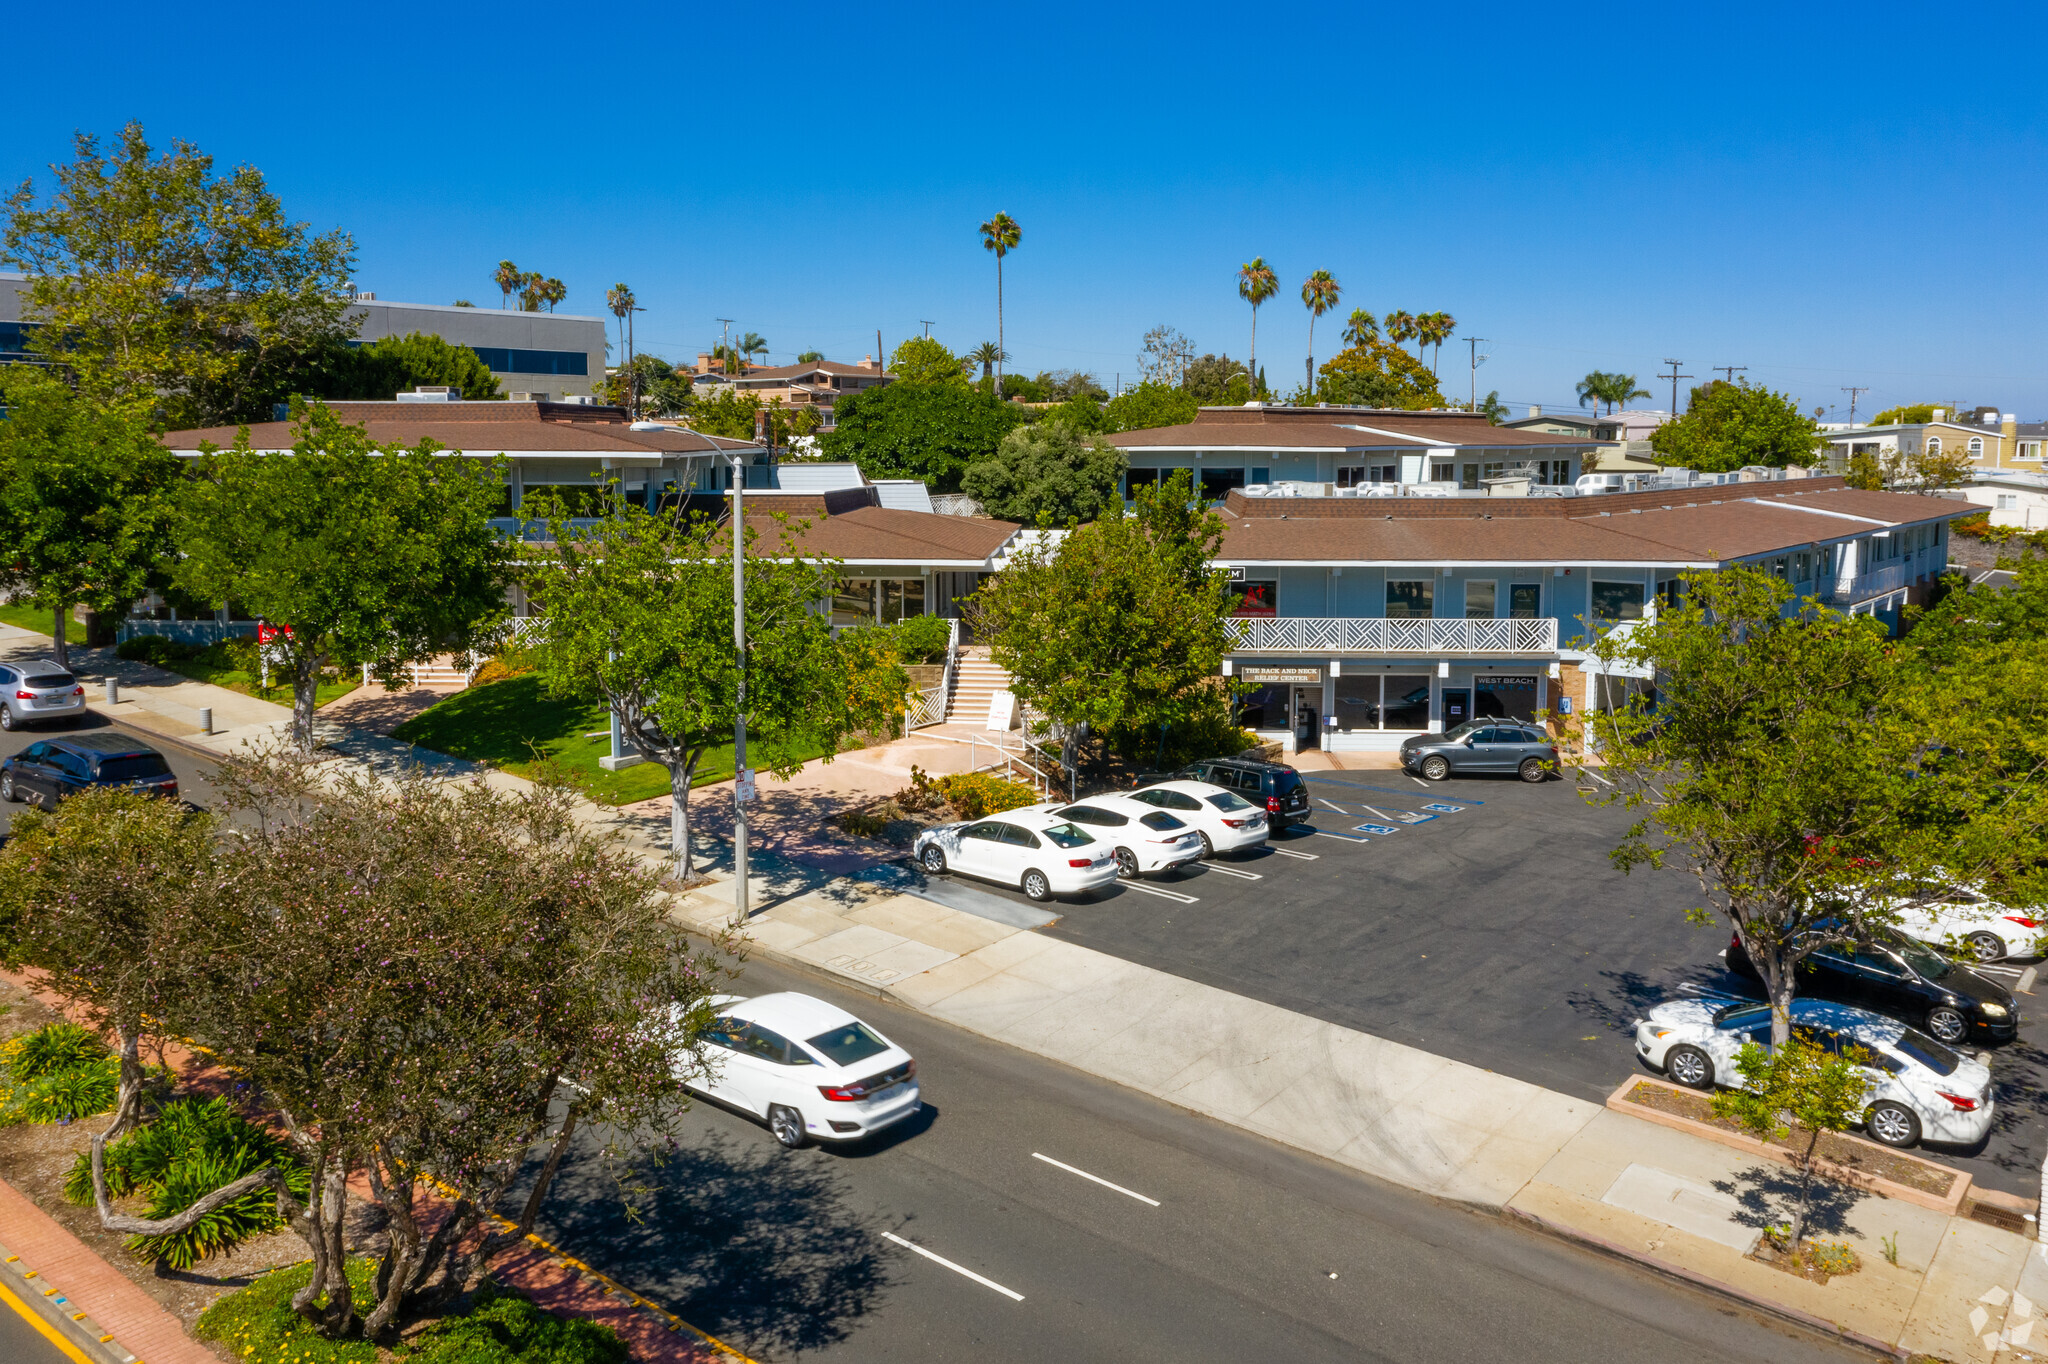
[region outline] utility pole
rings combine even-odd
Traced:
[[[726,356],[729,344],[729,333],[733,320],[728,318],[719,318],[714,319],[722,324],[720,348],[721,354],[720,360],[722,364],[728,363]]]
[[[735,644],[737,675],[735,730],[734,852],[735,881],[734,886],[735,926],[744,926],[749,918],[747,805],[753,795],[753,780],[746,764],[747,674],[744,593],[744,532],[743,509],[744,469],[741,450],[730,454],[733,475],[730,532],[733,558],[732,567],[734,599],[733,635]]]
[[[878,370],[886,371],[886,358],[882,346],[882,332],[878,327],[876,335],[876,358]]]
[[[637,305],[630,305],[626,314],[629,385],[629,421],[638,419],[638,375],[634,360],[635,354],[633,336],[633,314],[645,310]]]
[[[1688,379],[1695,376],[1679,373],[1679,367],[1682,362],[1675,359],[1667,358],[1662,362],[1671,366],[1672,373],[1668,375],[1661,374],[1657,377],[1670,379],[1672,386],[1672,398],[1671,415],[1674,421],[1679,415],[1676,398],[1677,384],[1680,379]]]
[[[925,339],[929,339],[930,335],[930,330],[934,323],[930,320],[920,320],[924,328],[924,335]]]
[[[1852,428],[1855,424],[1856,402],[1861,393],[1870,390],[1868,386],[1859,387],[1844,387],[1840,390],[1850,395],[1849,412],[1849,420]]]
[[[1733,374],[1740,372],[1746,372],[1747,367],[1737,366],[1712,366],[1717,372],[1723,372],[1726,377],[1725,381],[1731,384],[1734,383]]]
[[[1470,376],[1468,410],[1476,412],[1476,368],[1490,357],[1480,355],[1477,351],[1477,345],[1488,340],[1486,338],[1468,337],[1470,367]]]

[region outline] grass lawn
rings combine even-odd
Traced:
[[[209,651],[196,658],[164,661],[160,666],[196,681],[208,683],[281,705],[290,706],[294,701],[290,685],[277,683],[277,674],[273,673],[273,685],[267,689],[260,686],[260,676],[234,667]],[[316,689],[316,706],[322,706],[355,690],[360,684],[356,677],[344,672],[336,683],[321,682]]]
[[[418,714],[394,731],[394,737],[439,752],[481,762],[529,779],[538,776],[543,763],[551,760],[567,783],[591,800],[605,804],[628,804],[667,793],[668,772],[655,763],[643,763],[616,773],[604,771],[597,761],[610,753],[608,713],[602,702],[568,701],[546,696],[536,675],[526,674],[466,689]],[[731,743],[709,750],[700,764],[692,787],[730,779],[735,771]]]
[[[50,636],[54,623],[54,612],[19,604],[0,604],[0,622]],[[86,640],[85,628],[74,619],[67,618],[66,626],[67,642],[82,646]]]

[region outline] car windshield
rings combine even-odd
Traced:
[[[1899,1038],[1891,1044],[1893,1048],[1944,1077],[1954,1073],[1962,1059],[1958,1054],[1934,1039],[1908,1027]]]
[[[1229,812],[1251,808],[1251,804],[1233,792],[1221,791],[1206,798],[1209,804],[1220,811]]]
[[[856,1064],[886,1050],[888,1045],[858,1020],[849,1022],[826,1032],[806,1039],[807,1045],[838,1065],[845,1066]]]
[[[1896,953],[1917,973],[1926,980],[1937,980],[1943,978],[1953,969],[1952,963],[1938,952],[1910,939],[1899,938],[1886,945]]]
[[[1094,841],[1084,830],[1073,824],[1064,822],[1047,827],[1039,832],[1060,848],[1073,848],[1088,844]]]
[[[1727,1006],[1717,1011],[1714,1016],[1714,1022],[1717,1028],[1728,1030],[1741,1030],[1760,1025],[1767,1025],[1770,1020],[1770,1008],[1766,1005],[1754,1005],[1742,1003]]]
[[[163,757],[154,754],[115,757],[103,759],[99,766],[99,776],[102,781],[110,782],[140,780],[166,776],[171,773]]]

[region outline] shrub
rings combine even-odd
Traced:
[[[110,1111],[118,1097],[119,1062],[93,1032],[75,1024],[58,1022],[17,1037],[0,1048],[0,1067],[4,1067],[5,1079],[0,1084],[0,1125],[66,1121]]]
[[[946,618],[928,615],[909,618],[891,627],[899,656],[904,663],[942,663],[950,638],[951,625]]]
[[[328,1340],[291,1307],[291,1296],[311,1281],[312,1267],[309,1261],[264,1275],[246,1288],[219,1299],[200,1316],[193,1329],[200,1340],[218,1342],[237,1358],[266,1361],[289,1360],[294,1364],[378,1364],[379,1347],[365,1340]],[[365,1259],[349,1259],[345,1271],[359,1312],[368,1312],[374,1305],[375,1262]]]
[[[162,666],[172,661],[181,661],[196,658],[202,651],[201,647],[192,643],[156,635],[139,635],[116,644],[116,654],[121,658],[133,661],[142,661]]]
[[[936,784],[961,819],[972,820],[994,813],[1036,803],[1039,797],[1034,787],[985,773],[974,772],[941,777]]]
[[[475,1293],[469,1313],[440,1321],[423,1333],[407,1358],[409,1364],[626,1364],[630,1357],[626,1343],[611,1327],[588,1319],[559,1317],[544,1311],[524,1297],[487,1282]]]
[[[95,1033],[79,1024],[57,1021],[17,1038],[8,1059],[8,1068],[17,1081],[31,1081],[55,1072],[87,1066],[110,1057],[110,1050]]]

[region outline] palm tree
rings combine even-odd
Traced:
[[[1314,389],[1313,336],[1315,321],[1327,311],[1335,307],[1341,294],[1341,286],[1327,270],[1317,269],[1304,281],[1301,292],[1302,301],[1310,313],[1309,346],[1306,375],[1306,389],[1312,393]]]
[[[520,278],[520,293],[523,311],[532,312],[540,312],[543,299],[543,290],[546,282],[545,277],[538,272],[524,272]]]
[[[525,277],[511,260],[500,260],[494,276],[494,281],[501,290],[501,308],[505,307],[511,295],[524,287]]]
[[[1607,377],[1613,382],[1607,397],[1609,402],[1608,413],[1612,414],[1616,404],[1626,407],[1627,403],[1638,397],[1649,398],[1653,396],[1649,391],[1638,387],[1638,376],[1615,373]]]
[[[1366,309],[1354,309],[1350,315],[1343,336],[1348,345],[1361,346],[1370,341],[1379,341],[1380,325],[1376,316]]]
[[[764,337],[750,331],[744,334],[737,347],[740,354],[745,357],[767,354],[770,348]]]
[[[1385,316],[1385,326],[1387,339],[1397,345],[1418,336],[1417,320],[1415,316],[1404,309],[1391,312]],[[1420,352],[1420,346],[1418,346],[1418,359]]]
[[[1021,239],[1021,226],[1005,212],[999,212],[981,224],[979,229],[984,248],[995,253],[998,269],[998,354],[995,364],[995,394],[1000,401],[1002,395],[1002,371],[1001,367],[1004,333],[1003,278],[1002,263],[1005,256],[1017,247]]]
[[[990,378],[992,366],[1008,358],[996,343],[984,341],[965,357],[969,363],[979,364],[982,368],[984,380]]]
[[[614,285],[607,293],[606,300],[608,309],[618,320],[620,331],[620,345],[630,368],[631,354],[626,352],[626,323],[628,316],[635,307],[636,300],[629,286],[622,282]]]
[[[1262,255],[1241,266],[1238,278],[1238,291],[1241,297],[1252,306],[1252,321],[1250,361],[1246,369],[1253,396],[1257,397],[1261,388],[1256,360],[1256,314],[1259,306],[1277,292],[1277,275],[1265,262]]]
[[[1600,402],[1607,401],[1613,376],[1598,370],[1589,373],[1575,385],[1575,393],[1581,405],[1591,407],[1597,411]]]
[[[806,350],[798,355],[797,360],[798,364],[809,364],[823,362],[825,357],[822,352],[815,350]]]
[[[546,303],[549,313],[553,312],[556,305],[566,299],[566,286],[557,278],[550,277],[541,282],[538,291],[539,298]]]
[[[1442,344],[1453,334],[1456,324],[1455,318],[1446,312],[1438,311],[1425,315],[1430,327],[1429,340],[1436,348],[1438,361],[1432,364],[1432,373],[1437,373],[1437,365],[1440,361]]]

